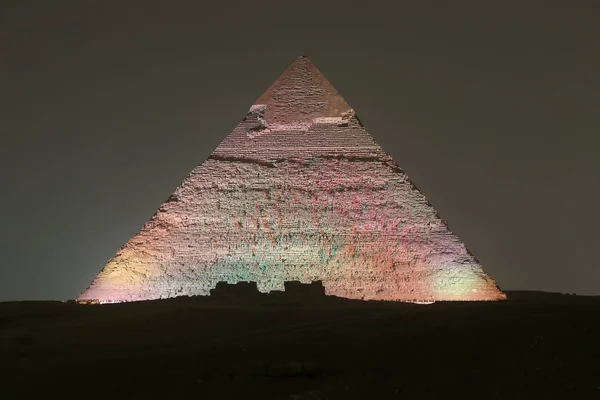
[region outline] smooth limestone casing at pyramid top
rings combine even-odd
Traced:
[[[102,302],[135,301],[189,295],[205,295],[220,282],[256,281],[260,291],[283,290],[285,281],[299,280],[304,283],[322,279],[327,294],[350,298],[414,301],[455,300],[498,300],[506,297],[487,274],[403,172],[366,131],[351,108],[307,58],[300,56],[256,102],[243,120],[203,164],[197,166],[143,228],[117,252],[78,300],[96,299]]]

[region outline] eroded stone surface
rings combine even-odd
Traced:
[[[417,301],[448,300],[495,300],[504,298],[494,281],[485,274],[479,264],[397,165],[370,136],[347,104],[307,58],[299,58],[252,107],[244,119],[204,163],[196,167],[138,234],[125,244],[78,299],[97,299],[103,302],[133,301],[187,295],[207,295],[217,282],[255,281],[260,291],[283,290],[285,281],[297,280],[305,283],[322,279],[327,294],[353,298]]]

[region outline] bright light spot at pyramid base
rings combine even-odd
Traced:
[[[424,301],[408,301],[406,302],[416,304],[423,305],[427,305],[434,304],[435,302],[434,300],[428,301],[422,300]]]

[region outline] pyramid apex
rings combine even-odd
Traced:
[[[265,117],[266,122],[282,124],[302,122],[308,122],[316,118],[329,117],[339,117],[348,112],[351,108],[329,81],[316,67],[306,55],[300,55],[256,101],[254,106],[261,105],[266,106]]]

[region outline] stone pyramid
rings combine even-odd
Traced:
[[[505,296],[405,174],[371,137],[348,104],[306,57],[299,57],[253,105],[245,117],[204,163],[196,167],[139,232],[123,246],[96,277],[79,299],[106,302],[136,301],[188,295],[206,295],[220,280],[230,283],[256,281],[260,291],[284,290],[284,282],[296,280],[307,283],[321,279],[328,294],[349,298],[412,301],[461,300],[500,300]]]

